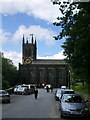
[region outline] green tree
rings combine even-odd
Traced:
[[[13,86],[17,83],[18,75],[18,71],[14,65],[12,61],[12,60],[2,57],[2,88],[5,89]]]
[[[63,27],[62,28],[62,32],[57,36],[55,36],[56,41],[57,40],[62,40],[60,39],[64,38],[67,40],[63,43],[62,47],[64,48],[64,54],[66,57],[67,62],[70,64],[74,73],[74,74],[77,78],[78,79],[84,80],[86,83],[90,83],[90,77],[89,72],[90,64],[89,60],[90,56],[89,50],[90,52],[90,41],[89,43],[90,35],[90,2],[86,3],[87,2],[82,3],[84,2],[62,2],[62,3],[59,1],[52,4],[56,4],[60,5],[60,12],[61,12],[63,16],[61,18],[60,16],[56,19],[58,19],[58,22],[55,22],[54,25]]]

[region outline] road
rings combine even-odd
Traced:
[[[55,94],[50,92],[48,93],[43,89],[39,89],[39,92],[38,99],[35,99],[33,94],[29,95],[11,95],[11,103],[9,104],[3,104],[2,107],[2,117],[5,118],[59,118],[59,120],[68,120],[64,118],[62,118],[64,119],[60,118],[59,109],[59,102],[55,100],[54,95]],[[70,118],[69,120],[71,120]]]
[[[44,89],[39,89],[38,99],[34,99],[34,95],[33,94],[29,95],[11,95],[11,103],[9,104],[3,104],[2,109],[2,114],[3,118],[59,118],[59,114],[57,108],[58,105],[57,104],[54,97],[54,93],[49,92],[48,94]]]

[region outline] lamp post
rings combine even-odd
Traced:
[[[70,90],[70,69],[68,72],[68,87]]]

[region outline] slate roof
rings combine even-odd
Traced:
[[[53,59],[37,59],[33,61],[32,61],[31,65],[32,64],[36,65],[34,64],[43,65],[66,65],[67,63],[63,60],[59,60],[55,59],[51,60]]]

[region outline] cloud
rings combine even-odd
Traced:
[[[59,10],[59,6],[57,5],[53,5],[51,1],[52,0],[14,0],[16,1],[12,0],[1,0],[0,7],[1,5],[0,10],[0,12],[4,14],[5,15],[12,15],[18,13],[26,13],[26,14],[34,17],[37,18],[44,20],[45,20],[52,23],[52,22],[56,21],[56,18],[61,15],[62,17],[62,15]]]
[[[7,51],[9,52],[3,51],[4,55],[4,57],[9,59],[12,60],[13,64],[18,68],[18,64],[21,63],[22,63],[22,54],[20,53],[15,52],[17,51]]]
[[[9,59],[12,60],[13,64],[17,67],[18,70],[19,66],[19,63],[23,64],[22,63],[22,53],[19,53],[15,51],[7,51],[9,52],[3,51],[4,55],[4,57]],[[65,57],[63,54],[63,50],[58,53],[51,56],[44,56],[46,57],[37,56],[37,59],[64,59]]]
[[[16,32],[12,34],[1,29],[0,30],[0,43],[2,44],[6,44],[8,40],[10,42],[11,42],[15,44],[19,43],[22,39],[24,33],[25,38],[30,38],[31,40],[30,35],[30,34],[34,34],[34,37],[36,37],[37,41],[41,41],[46,42],[44,43],[48,46],[51,46],[55,44],[55,40],[53,39],[53,35],[56,35],[56,33],[49,28],[50,29],[43,28],[40,26],[35,26],[35,25],[27,27],[23,25],[20,25],[16,31],[14,31]]]
[[[12,34],[1,29],[0,30],[0,44],[7,42],[8,38],[8,37]]]
[[[65,59],[65,56],[63,54],[63,50],[61,51],[60,52],[55,54],[51,56],[39,57],[41,56],[36,57],[39,59]]]
[[[50,46],[55,44],[55,40],[53,39],[53,35],[55,35],[55,32],[50,29],[43,28],[39,26],[34,26],[36,25],[32,26],[29,26],[27,29],[24,25],[20,25],[22,26],[19,26],[17,31],[13,34],[12,39],[14,42],[17,42],[21,40],[22,38],[23,33],[25,36],[26,37],[30,38],[30,34],[34,34],[34,35],[37,39],[39,41],[44,41],[48,47],[49,46]]]

